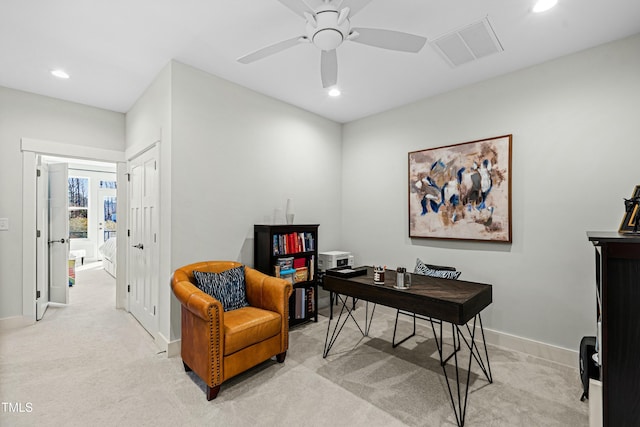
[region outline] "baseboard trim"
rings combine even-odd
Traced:
[[[181,340],[179,339],[168,343],[167,350],[167,357],[171,358],[172,357],[180,356],[181,354]]]
[[[579,358],[578,351],[572,350],[525,338],[485,328],[484,327],[485,337],[488,344],[523,353],[573,368],[579,369]]]
[[[169,340],[160,333],[158,332],[157,336],[155,339],[156,344],[161,348],[161,350],[166,352],[168,358],[179,356],[181,353],[181,341],[180,339],[172,341]]]

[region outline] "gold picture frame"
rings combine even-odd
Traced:
[[[625,199],[625,214],[619,228],[619,233],[628,234],[636,234],[640,232],[640,228],[638,222],[640,219],[640,185],[636,185],[634,190],[630,199]]]

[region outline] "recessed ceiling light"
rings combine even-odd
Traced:
[[[63,79],[68,79],[70,76],[65,71],[60,69],[55,69],[57,70],[52,70],[51,73],[54,76]]]
[[[534,7],[533,8],[533,12],[538,13],[546,11],[552,8],[557,4],[557,0],[538,0]]]
[[[340,96],[341,92],[338,88],[333,88],[329,90],[328,95],[332,97],[336,97]]]

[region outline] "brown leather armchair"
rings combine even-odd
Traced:
[[[193,270],[217,273],[243,265],[233,261],[210,261],[191,264],[180,268],[174,272],[172,280],[172,289],[181,304],[181,355],[186,372],[192,370],[207,384],[207,401],[216,397],[223,382],[248,369],[275,356],[280,363],[284,362],[288,346],[289,298],[292,292],[292,285],[284,280],[266,275],[254,269],[245,266],[246,295],[250,306],[224,312],[221,302],[196,287]]]

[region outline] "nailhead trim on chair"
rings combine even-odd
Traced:
[[[213,355],[211,369],[211,378],[210,378],[212,386],[213,387],[222,383],[221,375],[222,376],[220,361],[220,346],[214,345],[214,341],[220,342],[220,335],[219,322],[215,321],[211,321],[210,325],[215,325],[215,331],[213,330],[213,326],[210,326],[210,349],[213,349],[214,354]],[[219,309],[217,305],[212,305],[209,310],[210,319],[212,315],[211,310],[212,306],[215,310],[215,319],[217,319],[219,315]],[[217,380],[214,376],[214,372],[217,372]]]
[[[289,307],[288,300],[285,305],[284,316],[284,321],[287,329],[287,333],[285,334],[282,332],[285,335],[284,340],[284,344],[285,352],[288,348],[288,341],[289,335],[288,330],[289,330],[288,326],[289,320]]]

